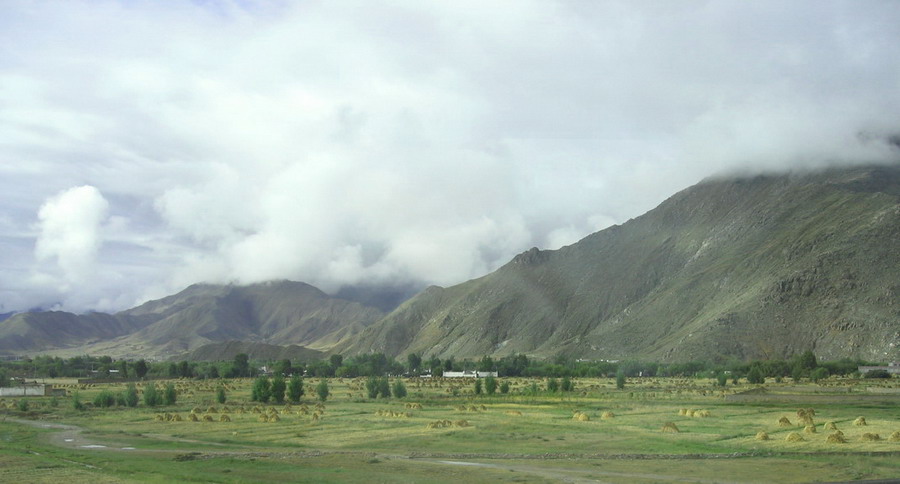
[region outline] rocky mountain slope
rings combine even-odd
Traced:
[[[682,360],[726,356],[741,358],[784,357],[810,348],[824,358],[859,357],[880,360],[900,358],[900,166],[828,170],[824,172],[709,180],[678,193],[647,214],[589,236],[575,244],[553,251],[529,250],[490,275],[449,288],[431,287],[408,301],[378,323],[333,349],[346,354],[382,351],[392,356],[415,352],[442,357],[499,356],[518,352],[539,356],[568,355],[585,358]]]
[[[119,357],[173,357],[207,344],[235,340],[282,345],[294,344],[314,349],[327,349],[353,335],[385,315],[380,310],[345,300],[331,297],[312,286],[300,282],[280,281],[246,286],[194,285],[177,294],[112,315],[97,313],[76,316],[68,313],[28,313],[20,314],[0,323],[0,353],[13,354],[66,348],[80,353],[103,354]]]

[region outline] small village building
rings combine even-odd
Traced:
[[[444,378],[479,378],[494,377],[498,377],[498,372],[494,371],[493,372],[487,371],[475,371],[468,370],[464,371],[446,371],[442,374]]]
[[[36,397],[47,396],[66,396],[66,389],[55,389],[52,384],[39,383],[35,382],[22,382],[9,387],[0,387],[0,397],[23,397],[32,396]]]
[[[900,374],[900,362],[892,362],[887,366],[859,366],[858,369],[859,373],[864,375],[870,371],[877,370],[881,370],[885,371],[890,374]]]

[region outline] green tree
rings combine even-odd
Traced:
[[[225,404],[227,399],[225,387],[220,385],[217,389],[216,394],[216,401],[220,404]]]
[[[145,377],[148,372],[149,368],[146,361],[143,358],[135,363],[133,368],[136,376],[142,379]]]
[[[549,379],[547,384],[547,388],[549,392],[556,393],[559,389],[559,383],[557,379],[553,378]]]
[[[17,402],[17,409],[21,412],[27,412],[29,409],[29,405],[27,399],[23,398]]]
[[[377,398],[378,394],[378,389],[379,379],[374,376],[370,376],[366,381],[365,385],[367,393],[368,398],[373,399]]]
[[[474,382],[474,391],[475,395],[481,395],[482,393],[482,383],[481,379],[477,378],[476,378]]]
[[[727,386],[728,375],[724,372],[718,372],[716,376],[718,386],[723,387]]]
[[[502,381],[499,388],[501,394],[508,394],[510,389],[510,384],[506,381]]]
[[[388,377],[381,377],[378,381],[378,394],[383,398],[387,399],[391,397],[391,389]]]
[[[125,405],[128,407],[135,407],[138,405],[139,401],[138,395],[136,387],[134,383],[129,383],[126,388],[124,396]]]
[[[489,376],[485,378],[484,385],[484,389],[486,394],[490,396],[494,395],[497,389],[498,384],[496,380],[493,376]]]
[[[73,394],[72,405],[73,409],[77,411],[80,411],[85,409],[84,404],[81,402],[80,395],[77,391]]]
[[[5,369],[4,368],[0,368],[0,387],[5,387],[9,385],[9,378]]]
[[[317,394],[320,401],[325,402],[330,394],[329,388],[327,382],[327,380],[323,378],[317,386],[316,389]]]
[[[271,384],[269,378],[264,376],[260,376],[255,380],[251,390],[251,401],[258,401],[262,403],[267,403],[271,396]]]
[[[304,394],[304,390],[303,379],[298,375],[293,375],[288,385],[288,394],[290,401],[295,403],[299,402],[301,398]]]
[[[122,378],[128,378],[128,364],[126,360],[120,360],[119,359],[118,364],[119,373]]]
[[[154,383],[150,383],[145,386],[143,393],[143,401],[146,406],[153,407],[161,404],[161,397]]]
[[[392,390],[393,396],[397,398],[404,398],[407,394],[407,390],[402,380],[398,378],[394,383]]]
[[[810,377],[812,381],[817,383],[822,380],[827,379],[830,375],[828,369],[823,367],[817,367],[811,372]]]
[[[626,381],[625,374],[622,370],[619,370],[616,374],[616,385],[617,389],[624,389]]]
[[[93,403],[95,407],[104,408],[115,406],[116,402],[115,394],[108,390],[104,390],[95,396]]]
[[[292,363],[291,363],[290,359],[283,359],[277,362],[276,362],[273,369],[273,373],[276,375],[286,376],[293,373]]]
[[[749,383],[754,384],[763,384],[765,381],[765,377],[759,365],[751,365],[751,366],[747,374],[747,379]]]
[[[801,354],[798,360],[799,365],[805,370],[810,371],[814,369],[818,366],[817,359],[815,355],[810,349]]]
[[[233,370],[234,376],[239,377],[246,377],[250,376],[249,360],[249,356],[245,353],[240,353],[235,356],[233,362]]]
[[[175,387],[173,383],[169,382],[166,386],[164,392],[164,404],[168,406],[175,405],[177,399],[177,395]]]
[[[272,398],[275,402],[280,404],[284,402],[285,395],[286,385],[284,378],[278,373],[272,380],[271,388],[271,392]]]
[[[407,355],[407,363],[408,371],[412,374],[419,372],[422,364],[422,360],[421,356],[415,353],[411,353]]]
[[[574,384],[569,376],[565,376],[562,380],[561,385],[561,390],[564,392],[570,392],[574,391]]]
[[[342,355],[338,354],[334,354],[329,357],[329,359],[330,365],[333,371],[340,367],[343,363],[343,359]]]

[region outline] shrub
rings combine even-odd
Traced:
[[[550,380],[549,378],[547,385],[547,389],[549,392],[556,393],[559,389],[559,383],[557,379],[553,378],[551,378]]]
[[[728,378],[726,374],[727,373],[721,372],[717,374],[717,382],[718,386],[723,387],[727,386],[727,380]]]
[[[275,402],[280,404],[284,402],[286,386],[284,379],[281,375],[276,375],[273,379],[271,385],[271,397]]]
[[[168,406],[175,405],[177,398],[176,390],[174,384],[170,382],[166,386],[164,392],[164,403]]]
[[[73,395],[72,404],[73,409],[79,411],[84,410],[84,404],[81,402],[79,393],[77,392],[76,391]]]
[[[818,367],[810,373],[810,377],[812,381],[817,383],[828,378],[830,375],[828,369],[824,367]]]
[[[216,400],[219,404],[223,404],[226,403],[226,392],[224,387],[220,385],[217,389],[216,394]]]
[[[393,385],[392,390],[394,397],[399,398],[404,398],[407,394],[407,390],[403,382],[398,378]]]
[[[115,406],[116,402],[115,395],[111,392],[107,390],[104,390],[95,396],[93,403],[95,407],[106,408],[110,407]]]
[[[481,379],[476,378],[474,384],[474,391],[475,395],[481,395],[482,393],[482,383]]]
[[[162,403],[162,397],[159,393],[154,383],[151,383],[145,386],[143,394],[143,400],[145,405],[151,407],[159,405]]]
[[[134,384],[130,383],[126,388],[124,396],[125,405],[132,408],[137,406],[139,401],[137,390]]]
[[[17,402],[17,409],[21,412],[26,412],[29,410],[29,406],[28,401],[25,398],[21,399]]]
[[[255,380],[251,390],[251,401],[258,401],[263,403],[267,403],[271,396],[271,385],[268,377],[262,376]]]
[[[508,394],[510,387],[509,383],[505,381],[504,381],[500,383],[499,389],[501,394]]]
[[[291,402],[297,403],[304,394],[304,387],[302,378],[298,375],[293,375],[288,385],[288,396]]]
[[[316,389],[317,395],[320,401],[325,402],[330,394],[328,385],[326,379],[323,378],[317,386]]]
[[[755,365],[750,368],[747,374],[747,379],[749,383],[754,384],[761,384],[765,382],[765,377],[759,366],[760,365]]]
[[[616,377],[616,388],[619,389],[624,389],[625,385],[625,376],[624,372],[620,370],[620,371],[617,372]]]
[[[496,379],[492,376],[485,377],[484,385],[485,393],[490,396],[495,394],[498,386]]]

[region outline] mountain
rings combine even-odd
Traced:
[[[605,359],[644,358],[668,361],[723,357],[750,358],[785,357],[811,348],[823,358],[859,357],[881,361],[900,358],[900,166],[833,169],[828,171],[707,180],[676,194],[646,214],[591,235],[572,245],[556,250],[530,249],[490,275],[448,288],[431,287],[406,302],[382,320],[332,350],[347,355],[377,351],[393,356],[416,352],[426,356],[455,357],[501,356],[516,353],[547,357],[563,354],[578,358]]]
[[[207,344],[236,340],[282,345],[287,344],[302,345],[315,350],[329,348],[360,331],[385,315],[382,311],[353,302],[331,297],[313,286],[299,282],[277,281],[246,286],[196,284],[179,293],[112,315],[97,313],[78,315],[66,313],[29,313],[15,316],[0,323],[0,353],[10,354],[65,349],[75,352],[137,358],[173,358]]]

